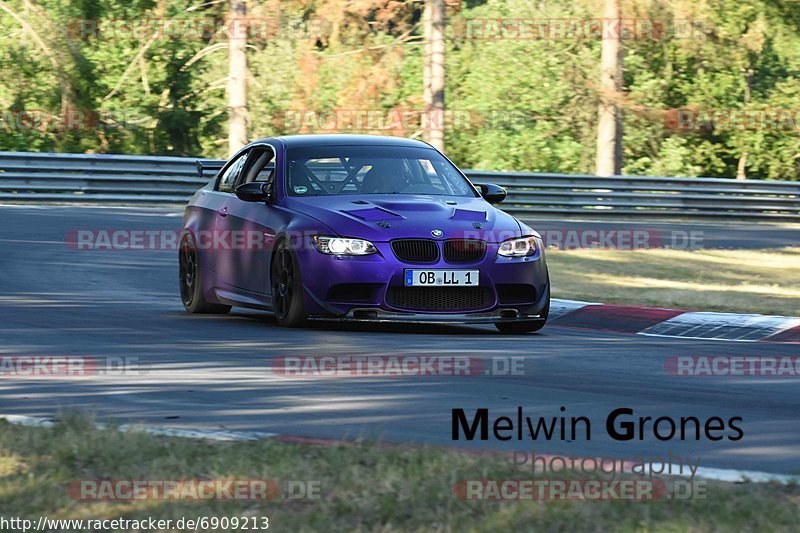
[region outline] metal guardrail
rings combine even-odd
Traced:
[[[467,171],[468,176],[475,182],[490,181],[506,187],[510,193],[502,209],[523,218],[528,214],[581,215],[599,217],[681,218],[714,218],[800,221],[800,182],[729,179],[625,176],[603,177],[591,175],[567,175],[561,174]]]
[[[509,194],[501,208],[521,218],[533,218],[546,215],[599,218],[619,217],[642,218],[721,218],[747,220],[800,221],[800,182],[695,178],[623,176],[608,177],[538,173],[465,171],[473,182],[492,182],[507,187]],[[121,204],[130,203],[161,204],[182,204],[212,176],[198,176],[197,158],[0,152],[0,201]],[[220,160],[205,160],[212,165]]]

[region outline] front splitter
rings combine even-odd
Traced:
[[[454,314],[436,313],[414,313],[396,312],[373,308],[357,308],[349,311],[346,315],[336,316],[310,316],[310,320],[354,322],[389,323],[455,324],[492,324],[500,322],[504,323],[527,322],[543,322],[547,320],[539,315],[524,315],[513,309],[505,309],[496,311],[477,313],[458,313]]]

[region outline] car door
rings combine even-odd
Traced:
[[[275,162],[275,150],[270,144],[252,146],[218,217],[218,237],[228,245],[230,249],[219,253],[219,274],[223,283],[235,289],[238,294],[253,293],[249,296],[259,299],[268,292],[269,260],[278,222],[275,208],[268,202],[248,202],[240,200],[235,194],[235,188],[243,183],[261,181],[269,183],[274,188]]]
[[[220,226],[220,219],[226,217],[228,207],[235,183],[244,165],[248,152],[244,151],[228,161],[217,176],[213,189],[203,194],[203,220],[195,237],[196,245],[203,258],[202,264],[209,270],[218,273],[220,269],[220,255],[219,244],[216,238],[216,233]],[[211,279],[218,280],[217,275]]]

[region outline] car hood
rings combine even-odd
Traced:
[[[384,242],[397,238],[477,238],[491,242],[497,242],[520,235],[522,230],[516,219],[480,198],[450,197],[393,194],[389,195],[286,197],[286,207],[310,216],[326,225],[342,236],[363,238],[375,242]],[[434,230],[439,230],[444,234],[440,237],[433,234]]]

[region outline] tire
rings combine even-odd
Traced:
[[[549,312],[550,299],[548,298],[547,304],[540,314],[544,318],[537,320],[529,321],[507,322],[496,322],[495,327],[503,334],[524,334],[538,331],[545,326]]]
[[[205,298],[203,289],[202,272],[199,266],[196,247],[191,236],[187,234],[181,240],[181,245],[179,249],[179,279],[181,300],[187,312],[195,314],[226,314],[231,310],[231,306],[208,302]]]
[[[276,248],[271,270],[272,304],[277,324],[283,327],[300,327],[307,321],[308,315],[304,307],[303,293],[298,262],[296,256],[285,241],[281,241]]]

